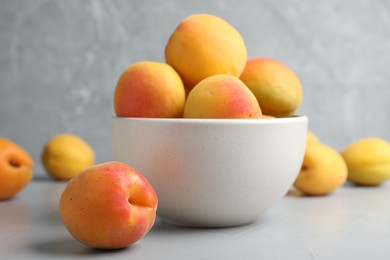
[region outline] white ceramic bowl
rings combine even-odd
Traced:
[[[128,164],[136,169],[147,178],[154,188],[158,196],[159,202],[157,213],[166,222],[177,225],[205,227],[220,227],[247,224],[254,221],[264,212],[276,203],[286,194],[296,178],[302,163],[305,148],[308,120],[307,116],[294,116],[296,117],[273,119],[181,119],[113,118],[112,123],[112,136],[114,159]]]

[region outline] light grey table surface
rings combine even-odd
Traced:
[[[185,228],[168,225],[158,219],[150,232],[142,239],[126,249],[111,251],[101,251],[89,249],[71,237],[61,222],[58,211],[59,198],[66,183],[43,178],[35,179],[30,185],[13,199],[0,203],[0,259],[81,259],[92,258],[115,259],[281,259],[368,259],[377,260],[390,258],[390,183],[377,187],[366,188],[347,185],[339,189],[331,195],[322,197],[299,197],[292,191],[254,223],[238,227],[214,229]]]

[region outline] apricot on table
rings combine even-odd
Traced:
[[[386,140],[375,137],[369,137],[360,139],[346,146],[341,153],[348,166],[348,180],[352,183],[363,186],[375,186],[381,184],[390,178],[390,144]]]
[[[86,168],[69,181],[61,196],[59,206],[61,217],[66,228],[73,237],[82,243],[92,248],[107,249],[115,249],[127,247],[142,238],[152,227],[155,221],[158,202],[157,196],[153,188],[147,180],[141,174],[131,167],[123,163],[115,162],[107,162]]]
[[[92,165],[95,159],[95,154],[93,149],[87,142],[77,135],[69,133],[63,133],[61,134],[56,134],[47,141],[43,148],[41,156],[42,163],[48,175],[57,180],[68,180],[85,168]]]
[[[14,196],[28,185],[32,179],[34,162],[30,155],[27,151],[17,144],[9,139],[0,137],[0,200],[5,200],[10,198]]]
[[[294,183],[295,187],[306,195],[314,195],[312,196],[326,195],[334,191],[345,183],[347,176],[347,166],[341,155],[335,150],[329,146],[319,142],[313,142],[307,144],[301,169]]]
[[[319,138],[313,133],[314,132],[308,131],[307,135],[306,144],[308,145],[312,144],[316,144],[320,143],[320,142]]]

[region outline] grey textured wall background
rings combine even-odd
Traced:
[[[310,129],[326,143],[339,150],[352,141],[365,136],[377,136],[390,140],[390,127],[388,101],[390,97],[390,1],[333,0],[329,1],[297,0],[283,1],[262,0],[238,1],[190,1],[172,0],[162,1],[134,0],[96,1],[0,0],[0,135],[12,139],[31,153],[36,162],[36,175],[44,175],[39,158],[43,145],[52,135],[63,132],[72,132],[82,137],[94,147],[98,162],[111,160],[110,121],[114,114],[112,103],[113,91],[118,77],[125,67],[134,62],[144,60],[164,61],[164,47],[170,35],[181,20],[190,14],[202,12],[215,14],[225,19],[240,31],[247,45],[249,56],[268,56],[279,60],[292,68],[299,76],[302,82],[305,96],[303,104],[298,112],[310,116]]]

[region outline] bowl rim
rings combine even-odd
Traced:
[[[127,121],[132,122],[130,121],[141,122],[154,122],[167,123],[190,124],[277,124],[281,123],[281,124],[297,122],[303,122],[308,121],[308,116],[299,114],[295,114],[287,117],[273,118],[234,118],[230,119],[198,118],[156,118],[134,117],[115,117],[117,116],[112,117],[112,121]]]

